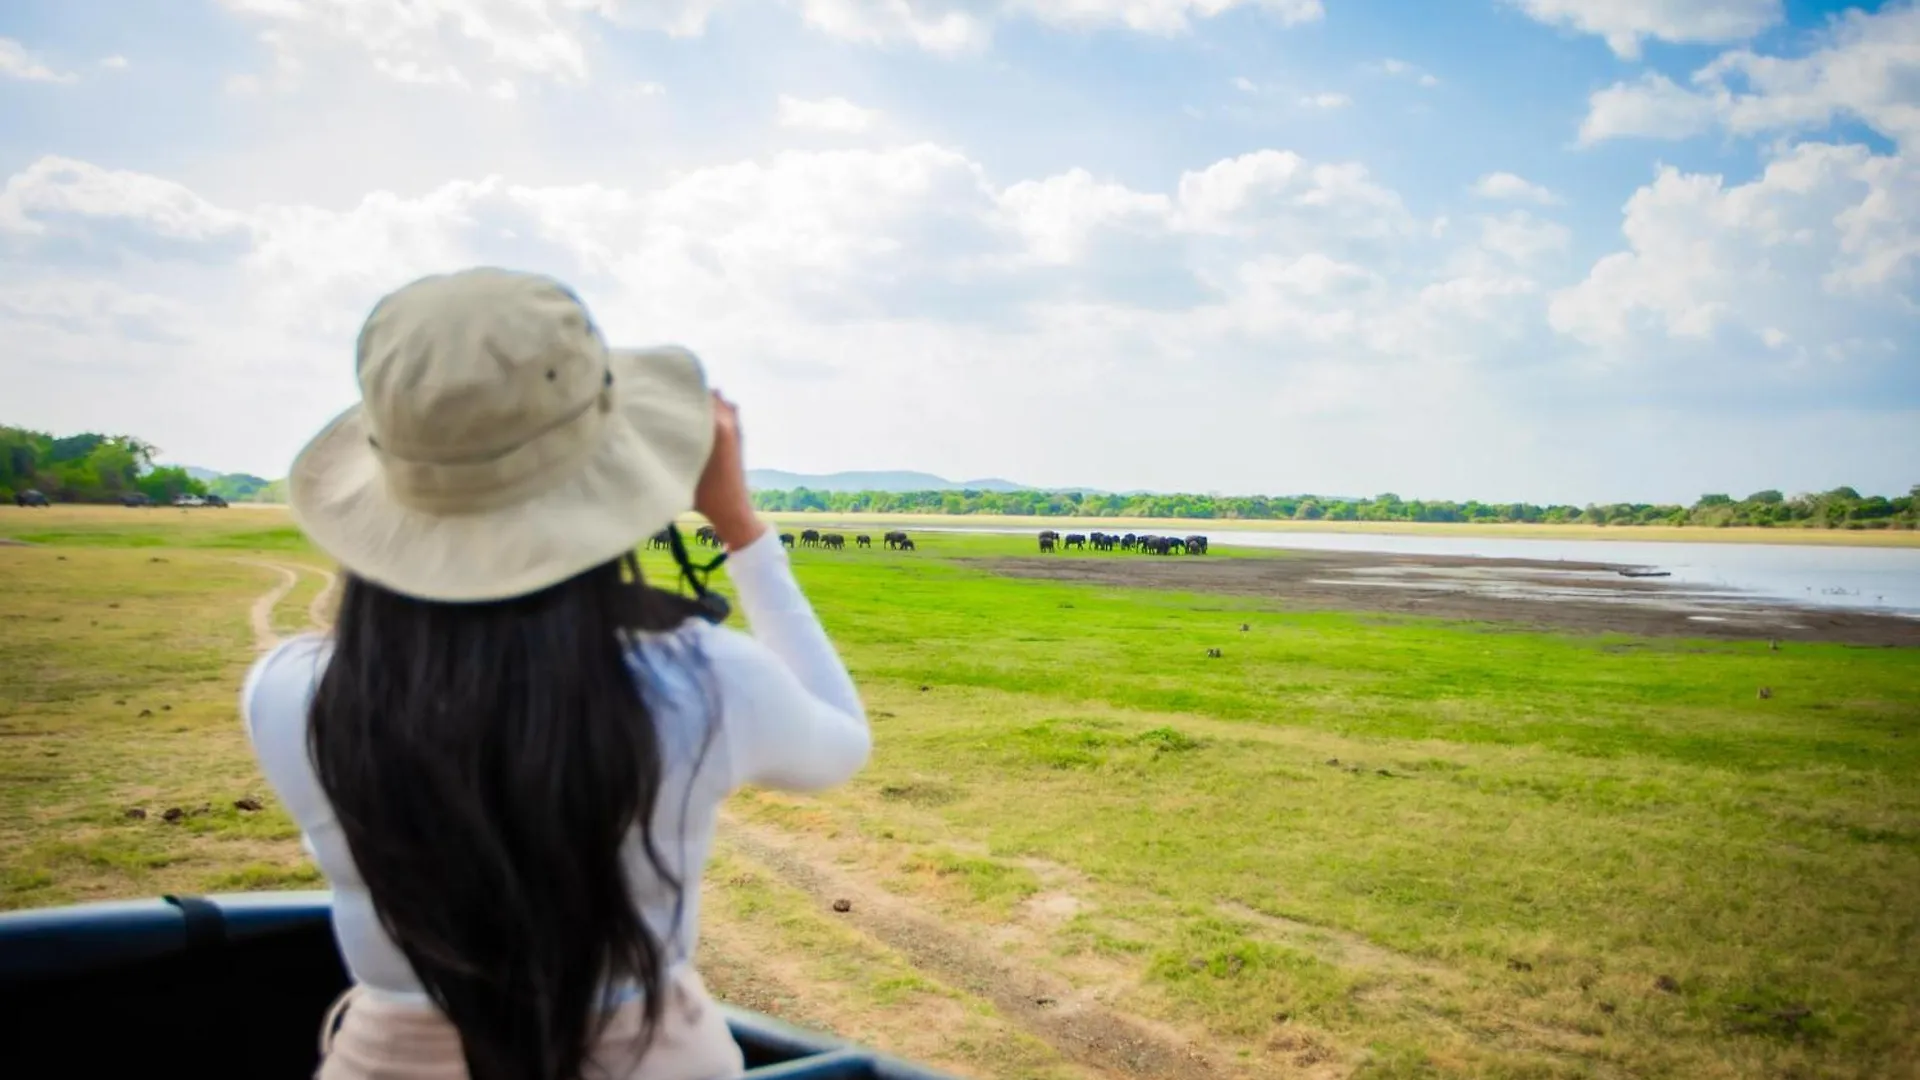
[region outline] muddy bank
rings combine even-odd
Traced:
[[[1340,552],[1314,552],[1247,558],[1062,555],[976,560],[1006,576],[1132,587],[1173,589],[1271,599],[1292,608],[1398,614],[1504,623],[1564,631],[1730,639],[1752,639],[1920,647],[1920,618],[1749,601],[1732,592],[1669,585],[1661,579],[1630,579],[1601,564]]]

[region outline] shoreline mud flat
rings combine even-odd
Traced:
[[[1482,621],[1562,631],[1741,640],[1767,640],[1920,647],[1920,617],[1796,605],[1754,598],[1734,591],[1673,584],[1666,579],[1623,577],[1615,565],[1506,559],[1310,551],[1269,558],[1196,558],[1035,556],[976,560],[997,573],[1013,577],[1254,597],[1275,600],[1291,607]]]

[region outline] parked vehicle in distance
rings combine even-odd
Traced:
[[[136,493],[123,494],[120,498],[122,505],[133,508],[146,507],[151,507],[153,503],[150,497],[143,493]]]
[[[227,508],[229,504],[225,499],[217,495],[209,494],[203,498],[203,504],[208,507],[221,508]]]
[[[33,507],[44,508],[50,506],[50,499],[43,493],[34,489],[28,489],[15,493],[16,507]]]
[[[180,494],[174,498],[173,505],[177,507],[188,508],[205,506],[206,502],[202,497],[190,494]]]

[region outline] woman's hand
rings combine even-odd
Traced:
[[[766,527],[753,510],[743,462],[740,425],[736,406],[713,391],[714,435],[712,450],[695,490],[694,508],[712,524],[719,540],[731,551],[747,547],[766,532]]]

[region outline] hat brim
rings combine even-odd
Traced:
[[[508,506],[473,513],[429,513],[405,505],[391,496],[371,442],[363,410],[358,404],[337,417],[301,451],[289,475],[289,504],[295,521],[318,546],[353,574],[407,596],[445,602],[477,602],[528,595],[619,557],[690,509],[713,439],[712,403],[699,359],[685,349],[611,350],[615,402],[597,447],[574,472],[528,498]]]

